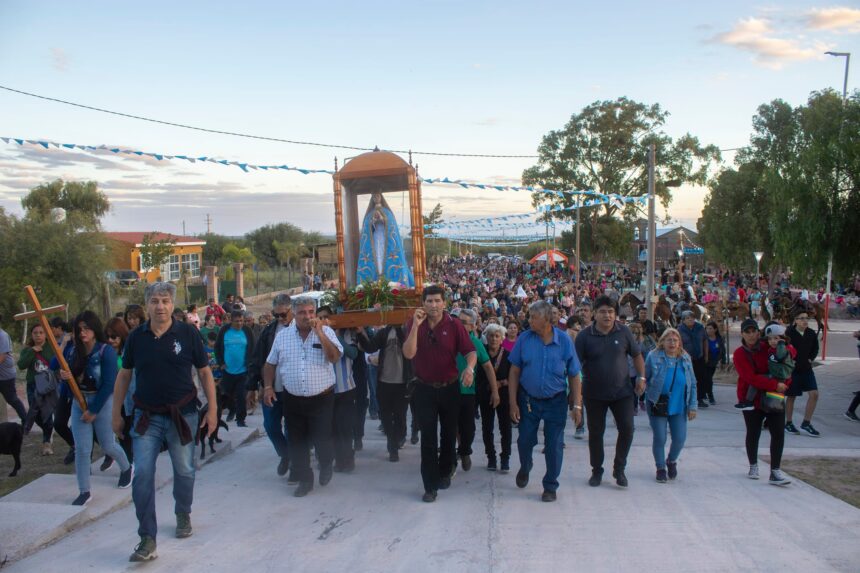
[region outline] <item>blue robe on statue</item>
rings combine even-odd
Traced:
[[[414,287],[414,277],[406,259],[398,227],[394,215],[382,197],[378,206],[373,198],[364,217],[359,242],[359,252],[356,276],[357,284],[367,281],[375,282],[384,276],[390,281],[397,282],[409,287]]]

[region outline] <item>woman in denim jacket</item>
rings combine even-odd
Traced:
[[[645,393],[648,415],[653,434],[652,449],[657,469],[656,476],[657,483],[664,483],[677,477],[677,462],[686,439],[687,421],[695,419],[697,412],[697,402],[696,381],[690,356],[684,351],[679,332],[673,328],[667,328],[658,340],[656,349],[649,353],[646,362],[646,388]],[[661,394],[668,395],[668,417],[652,415],[652,407],[659,399]],[[668,458],[665,453],[665,446],[667,439],[667,425],[672,437]]]
[[[126,488],[131,485],[133,469],[125,454],[115,438],[111,425],[111,418],[114,383],[117,375],[117,355],[113,348],[105,342],[104,332],[100,319],[91,311],[84,311],[73,320],[74,347],[69,364],[71,372],[60,370],[60,378],[66,381],[74,377],[86,401],[86,411],[82,411],[77,401],[73,402],[70,422],[76,445],[75,467],[80,493],[72,505],[85,505],[91,500],[90,485],[90,470],[93,434],[97,436],[103,451],[118,463],[121,471],[118,487]]]

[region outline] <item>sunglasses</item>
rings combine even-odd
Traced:
[[[437,342],[437,338],[436,340],[435,335],[432,329],[428,329],[428,337],[431,343],[435,345]]]
[[[108,339],[119,339],[121,338],[119,334],[112,333],[106,335]]]
[[[285,313],[273,313],[273,317],[279,319],[284,319],[288,318],[289,314],[288,312],[283,312]]]

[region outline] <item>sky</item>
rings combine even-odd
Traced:
[[[689,133],[727,150],[748,144],[755,108],[778,97],[800,106],[814,90],[842,88],[845,59],[823,55],[828,50],[851,52],[860,60],[860,2],[785,2],[762,4],[731,0],[720,2],[469,2],[441,0],[418,2],[162,2],[131,3],[0,0],[0,85],[45,96],[164,121],[275,138],[361,147],[412,150],[421,176],[517,186],[532,158],[438,157],[418,152],[534,156],[542,138],[592,102],[627,97],[646,104],[658,103],[671,114],[664,130],[674,138]],[[205,232],[207,215],[213,232],[237,236],[266,224],[287,221],[308,230],[333,233],[332,176],[268,171],[244,172],[237,167],[15,145],[0,142],[0,207],[21,215],[20,199],[33,186],[56,179],[97,181],[113,206],[102,223],[107,231]],[[0,136],[132,149],[163,154],[214,157],[233,161],[327,169],[360,151],[281,143],[201,132],[95,112],[0,90]],[[533,212],[529,193],[424,185],[424,213],[440,202],[447,220]],[[676,189],[669,210],[657,213],[694,229],[708,190],[689,186]],[[388,197],[395,216],[404,212],[403,197]],[[856,65],[849,76],[849,90],[857,89]],[[723,152],[724,166],[730,166],[735,153]]]

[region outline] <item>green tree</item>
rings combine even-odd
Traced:
[[[766,189],[761,185],[763,166],[757,162],[741,163],[737,169],[724,169],[713,182],[697,226],[700,240],[709,260],[718,261],[732,268],[751,269],[755,267],[753,251],[763,251],[766,255],[762,261],[770,261],[773,251],[769,224],[763,216],[763,206],[768,204]]]
[[[199,239],[206,242],[203,248],[202,265],[220,265],[223,261],[223,252],[225,247],[229,244],[234,244],[241,248],[249,246],[246,240],[241,237],[231,237],[214,233],[208,233],[199,236]]]
[[[64,222],[57,222],[50,220],[19,219],[0,208],[0,250],[3,254],[3,262],[0,266],[0,313],[7,317],[22,311],[21,303],[26,301],[23,288],[29,284],[35,288],[42,303],[46,306],[68,303],[71,316],[84,309],[99,309],[105,272],[111,268],[109,252],[106,248],[104,236],[99,233],[82,233]]]
[[[91,231],[98,230],[101,218],[110,210],[110,203],[105,194],[98,190],[97,183],[93,181],[80,182],[74,181],[64,182],[61,178],[52,182],[35,187],[27,195],[22,198],[21,202],[28,219],[38,221],[46,221],[52,219],[52,210],[58,208],[65,210],[66,219],[73,228]]]
[[[438,202],[428,215],[422,215],[423,225],[425,226],[424,231],[424,236],[429,237],[436,234],[436,228],[427,228],[427,225],[438,225],[444,223],[444,219],[442,217],[442,206]]]
[[[665,207],[672,198],[667,182],[703,185],[708,182],[709,167],[720,160],[719,150],[713,145],[702,146],[696,137],[688,134],[674,140],[662,130],[669,114],[658,105],[646,105],[622,97],[613,101],[600,101],[593,103],[574,115],[562,129],[552,131],[545,136],[538,148],[539,158],[537,164],[525,170],[522,177],[523,184],[558,190],[590,190],[605,194],[616,194],[626,197],[639,197],[647,194],[648,149],[652,142],[656,148],[655,191]],[[597,241],[599,232],[603,233],[603,241],[616,233],[610,232],[606,222],[601,225],[597,222],[603,215],[623,215],[629,222],[635,218],[637,207],[629,203],[624,207],[608,204],[581,210],[581,220],[590,219],[583,227]],[[568,194],[560,197],[543,193],[533,193],[533,204],[568,208],[575,207],[576,199]],[[571,220],[576,218],[575,209],[552,213],[554,218]],[[613,249],[608,244],[601,250],[607,253]]]
[[[307,253],[304,248],[298,243],[285,241],[281,242],[276,240],[273,245],[277,254],[277,261],[281,264],[292,268],[294,262]]]
[[[158,238],[158,233],[148,233],[143,236],[140,249],[141,259],[141,264],[143,269],[155,269],[159,268],[168,261],[170,256],[174,251],[176,242],[175,238],[169,235],[163,238]]]
[[[279,223],[264,226],[247,233],[245,237],[254,254],[261,260],[272,266],[276,265],[279,259],[275,245],[275,241],[282,243],[293,243],[308,246],[324,242],[321,234],[316,232],[306,232],[296,226],[289,223]]]
[[[252,264],[256,262],[256,258],[248,247],[241,247],[233,243],[229,243],[223,247],[221,261],[227,264],[238,263]]]
[[[581,256],[582,261],[592,261],[599,262],[615,260],[625,260],[629,256],[632,237],[632,227],[624,220],[614,216],[605,214],[594,219],[590,217],[583,218],[581,222],[583,226],[581,230],[580,244]],[[575,252],[575,231],[562,231],[559,244],[560,248],[571,252]]]

